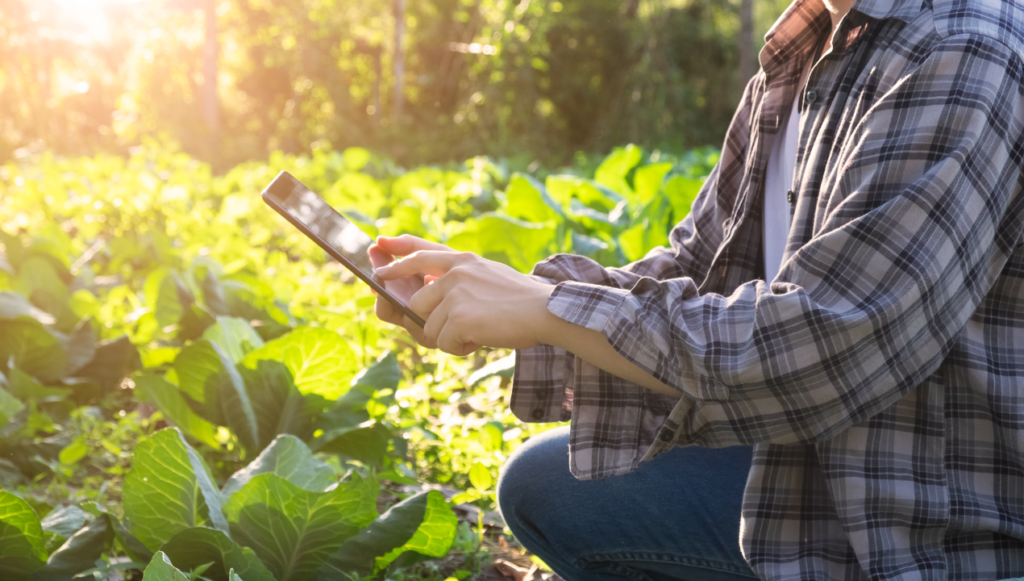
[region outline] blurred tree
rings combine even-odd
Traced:
[[[558,166],[579,150],[599,152],[629,140],[645,146],[677,149],[719,142],[730,119],[744,74],[740,69],[741,6],[758,32],[763,32],[782,9],[786,0],[764,0],[751,7],[748,0],[429,0],[370,3],[353,0],[167,0],[144,2],[105,0],[0,0],[0,157],[34,143],[65,153],[124,148],[148,136],[168,140],[221,168],[280,149],[294,153],[322,145],[371,147],[407,164],[444,161],[483,154],[524,158]],[[109,25],[76,29],[71,13],[103,15]]]

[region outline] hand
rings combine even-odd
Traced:
[[[554,287],[539,282],[505,265],[484,259],[472,253],[454,252],[446,247],[440,249],[415,251],[401,260],[377,269],[377,276],[386,281],[400,280],[424,274],[428,283],[415,293],[407,305],[427,321],[422,331],[424,342],[417,338],[421,345],[438,348],[454,355],[467,355],[482,346],[522,349],[538,345],[554,316],[547,312],[547,299]]]
[[[455,252],[445,246],[410,235],[403,235],[395,238],[381,236],[377,238],[377,242],[368,249],[368,254],[375,271],[395,261],[395,257],[410,255],[418,251],[427,250],[441,252]],[[375,304],[375,313],[380,320],[405,328],[419,344],[432,348],[437,347],[424,336],[422,328],[386,299],[378,295]],[[407,277],[381,281],[386,290],[408,306],[415,293],[437,277],[424,277],[415,275]],[[416,312],[425,320],[427,314]]]

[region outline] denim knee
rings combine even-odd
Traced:
[[[522,532],[524,517],[527,524],[537,522],[528,515],[541,508],[556,488],[558,480],[572,477],[568,469],[568,427],[554,429],[531,438],[513,454],[501,469],[496,488],[496,493],[499,509],[508,527],[517,535]]]

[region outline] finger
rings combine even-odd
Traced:
[[[476,350],[477,346],[470,342],[464,342],[464,338],[467,331],[460,323],[461,319],[452,316],[452,312],[448,311],[444,324],[436,339],[436,343],[439,349],[447,353],[458,356],[464,356]]]
[[[390,302],[382,297],[378,296],[375,302],[374,308],[375,314],[380,320],[395,325],[402,325],[402,317],[400,312],[398,312]]]
[[[386,251],[395,256],[407,256],[415,252],[424,250],[453,252],[450,248],[442,244],[427,241],[421,238],[410,235],[403,235],[396,237],[379,236],[376,243]]]
[[[423,318],[427,319],[444,299],[448,291],[448,285],[442,281],[437,283],[425,286],[414,293],[407,304],[408,307]]]
[[[442,276],[455,266],[467,260],[467,254],[462,253],[431,251],[418,251],[400,260],[376,270],[376,274],[384,280],[392,280],[420,274],[427,275]]]
[[[374,244],[369,247],[367,252],[372,265],[376,269],[380,268],[394,261],[394,256],[390,253],[386,251],[378,245]]]
[[[403,315],[402,324],[409,333],[421,346],[432,349],[436,349],[437,346],[435,341],[424,333],[424,329],[408,317]]]
[[[450,303],[450,301],[441,301],[429,314],[426,318],[426,322],[423,328],[424,336],[431,340],[437,345],[437,339],[447,320]]]
[[[432,275],[425,275],[423,281],[425,285],[429,285],[440,277]]]

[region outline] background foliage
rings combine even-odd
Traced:
[[[298,154],[319,141],[340,149],[355,145],[382,152],[406,165],[441,162],[484,154],[539,162],[547,168],[570,162],[575,152],[602,153],[623,142],[676,151],[699,145],[718,145],[744,83],[738,72],[739,0],[419,0],[407,4],[402,49],[396,53],[395,10],[390,2],[219,0],[208,5],[216,20],[217,90],[220,120],[215,131],[204,117],[205,0],[1,0],[0,9],[0,160],[25,146],[79,154],[121,150],[151,137],[180,144],[185,151],[223,170],[247,159],[263,159],[275,149]],[[755,36],[758,40],[786,4],[785,0],[761,0],[754,4]],[[396,55],[404,60],[404,72],[396,78]]]

